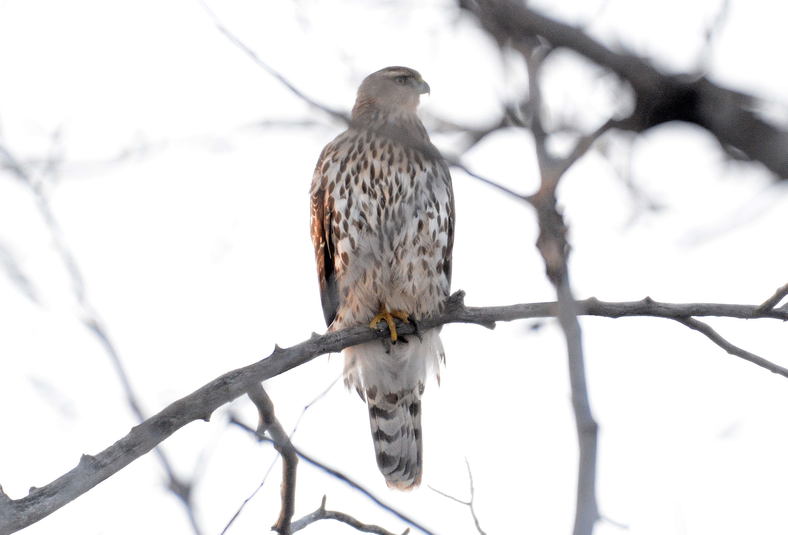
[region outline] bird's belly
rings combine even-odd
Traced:
[[[347,325],[366,322],[383,307],[406,312],[417,319],[437,312],[449,291],[449,284],[444,267],[447,237],[439,233],[435,225],[431,225],[424,214],[414,213],[412,208],[399,213],[409,212],[413,217],[365,218],[370,224],[360,228],[352,226],[347,235],[338,244],[339,260],[342,265],[338,279],[340,295],[340,313]]]

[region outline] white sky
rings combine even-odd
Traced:
[[[310,110],[221,36],[198,1],[136,2],[0,0],[0,141],[24,161],[63,156],[55,180],[45,179],[51,206],[86,281],[89,300],[104,319],[149,415],[222,373],[324,330],[308,232],[307,192],[317,154],[342,128]],[[598,496],[602,513],[637,534],[781,534],[787,532],[787,381],[727,355],[697,333],[665,320],[583,318],[591,404],[600,427]],[[534,332],[525,321],[488,330],[453,324],[442,331],[448,357],[440,388],[430,383],[424,402],[425,484],[415,493],[390,493],[376,471],[364,405],[338,386],[305,414],[294,440],[298,447],[346,473],[438,533],[475,533],[468,509],[431,492],[427,485],[467,498],[466,457],[473,469],[478,517],[488,533],[568,533],[573,517],[576,451],[563,342],[553,322]],[[759,166],[729,163],[706,132],[683,125],[666,125],[634,140],[606,137],[607,157],[595,151],[569,172],[559,194],[571,227],[573,281],[577,297],[759,303],[787,280],[788,197]],[[0,485],[15,499],[73,468],[82,453],[97,453],[135,425],[105,352],[81,323],[70,281],[29,190],[4,173],[0,177],[0,248],[8,250],[36,293],[34,302],[10,278],[0,274]],[[522,67],[513,59],[502,61],[494,45],[473,23],[442,2],[212,2],[220,19],[263,58],[311,96],[335,108],[349,109],[362,76],[389,64],[417,67],[433,88],[424,111],[462,124],[483,125],[523,86]],[[454,177],[458,217],[453,282],[474,306],[553,299],[534,245],[535,221],[529,210],[456,171]],[[718,11],[718,1],[534,2],[564,20],[588,24],[594,36],[650,57],[669,72],[696,69],[704,31]],[[196,501],[205,534],[216,534],[260,481],[274,454],[226,424],[227,408],[207,423],[191,423],[163,445],[186,478],[199,466]],[[190,533],[184,513],[163,486],[161,469],[150,454],[24,533]],[[710,77],[724,84],[770,98],[784,111],[788,86],[784,65],[786,8],[778,2],[733,0],[709,61]],[[543,82],[551,116],[592,126],[622,105],[598,70],[568,54],[556,55]],[[471,168],[525,193],[536,185],[534,156],[527,132],[503,131],[489,137],[465,156]],[[266,384],[285,428],[293,427],[303,407],[341,373],[341,357],[322,357]],[[301,463],[296,516],[312,511],[326,493],[329,506],[400,533],[405,526],[347,488]],[[788,366],[784,325],[774,322],[709,320],[729,341]],[[228,533],[258,533],[277,519],[279,467]],[[625,169],[636,186],[666,208],[644,213],[617,172]],[[260,121],[316,118],[315,127],[255,128]],[[348,527],[323,521],[305,533],[353,533]],[[238,400],[230,409],[254,424],[251,404]],[[602,521],[596,534],[620,534],[621,529]],[[433,136],[442,150],[453,151],[452,138]],[[111,160],[129,148],[141,150],[120,161]]]

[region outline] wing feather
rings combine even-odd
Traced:
[[[439,157],[438,162],[438,177],[444,184],[448,194],[447,211],[446,215],[447,219],[447,241],[446,254],[444,258],[444,270],[450,289],[452,274],[452,258],[454,239],[455,215],[455,203],[450,172],[446,161],[442,158],[438,152]]]
[[[336,316],[338,305],[338,294],[336,278],[334,267],[334,256],[335,246],[331,223],[333,214],[329,207],[326,194],[326,177],[322,174],[323,161],[326,157],[325,150],[318,162],[313,180],[311,198],[311,236],[314,248],[322,306],[326,325],[330,326]]]

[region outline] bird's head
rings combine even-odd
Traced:
[[[421,94],[430,93],[430,88],[417,71],[406,67],[394,66],[382,69],[371,74],[366,77],[359,88],[355,107],[375,107],[385,111],[398,111],[415,112]]]

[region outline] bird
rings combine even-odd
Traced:
[[[347,129],[326,145],[318,159],[310,188],[311,210],[311,236],[314,247],[322,307],[329,332],[360,325],[388,331],[387,337],[344,349],[344,380],[347,388],[354,388],[367,404],[376,462],[389,488],[409,491],[420,484],[422,475],[421,399],[428,376],[435,375],[440,381],[439,368],[445,355],[438,328],[419,333],[417,322],[440,313],[450,292],[455,220],[454,198],[449,167],[416,114],[421,95],[430,93],[430,87],[415,69],[392,65],[368,75],[360,85]],[[399,336],[397,324],[415,323],[417,335]]]

